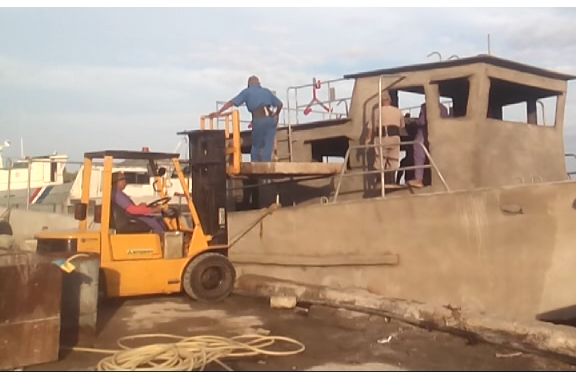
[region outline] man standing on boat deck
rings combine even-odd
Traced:
[[[421,143],[427,146],[428,142],[428,136],[427,113],[426,102],[421,105],[418,121],[417,120],[418,127],[414,141]],[[425,164],[426,156],[424,150],[420,144],[414,144],[413,148],[414,166],[422,166]],[[409,185],[416,188],[423,188],[423,184],[424,168],[415,169],[415,179],[408,181]],[[440,116],[443,118],[449,117],[448,109],[442,104],[438,102],[440,110]]]
[[[398,108],[391,105],[391,98],[387,90],[382,93],[382,100],[381,107],[377,107],[372,119],[372,127],[369,136],[371,136],[371,142],[376,145],[380,144],[378,127],[379,123],[382,131],[382,156],[384,169],[393,169],[394,171],[385,173],[386,184],[394,184],[396,173],[399,167],[400,145],[400,129],[405,127],[405,121],[404,116]],[[375,148],[375,160],[374,165],[376,170],[381,170],[380,157],[380,148]],[[378,109],[381,109],[381,120],[378,114]]]
[[[273,152],[278,120],[279,115],[283,106],[282,102],[268,89],[261,87],[259,78],[255,76],[251,76],[248,80],[248,87],[241,91],[238,95],[228,102],[217,112],[210,114],[211,117],[216,117],[232,106],[238,107],[245,103],[247,108],[252,114],[252,136],[251,161],[271,161]],[[277,109],[273,112],[271,108],[274,107]]]

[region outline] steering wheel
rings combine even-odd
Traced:
[[[171,199],[171,197],[164,197],[157,200],[151,202],[147,204],[147,207],[152,207],[161,206],[167,204]]]

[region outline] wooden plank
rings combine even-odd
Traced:
[[[339,174],[342,169],[342,164],[319,163],[307,162],[250,162],[241,164],[241,175],[259,175],[263,176],[278,175],[286,176],[327,175],[332,175]]]

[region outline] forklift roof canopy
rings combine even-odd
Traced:
[[[105,151],[91,152],[85,153],[84,157],[87,158],[98,159],[102,159],[107,156],[110,156],[116,159],[130,159],[153,160],[157,160],[178,158],[180,154],[176,153],[145,152],[137,151],[111,150],[107,150]]]

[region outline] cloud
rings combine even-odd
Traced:
[[[572,9],[376,8],[329,8],[211,9],[187,8],[180,9],[0,9],[0,33],[12,37],[0,40],[0,139],[7,137],[17,141],[20,135],[24,135],[31,154],[45,154],[47,149],[83,151],[122,145],[137,148],[146,143],[170,148],[178,139],[172,131],[196,126],[199,115],[215,109],[217,99],[225,102],[245,87],[247,76],[256,74],[285,101],[287,87],[310,83],[313,77],[323,80],[337,78],[349,73],[437,60],[425,57],[432,51],[440,51],[444,59],[453,54],[463,57],[487,52],[486,34],[491,33],[492,52],[498,56],[562,72],[576,73],[576,25],[572,21],[576,15]],[[576,133],[576,95],[569,95],[566,116],[566,133]],[[338,89],[338,96],[349,95],[349,83]],[[302,101],[310,100],[312,94],[302,90]]]

